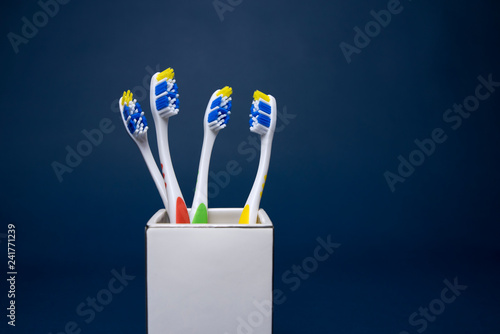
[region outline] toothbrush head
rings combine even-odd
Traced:
[[[128,130],[130,136],[135,140],[139,140],[147,138],[147,132],[148,128],[147,121],[142,110],[142,108],[135,98],[133,100],[133,94],[129,91],[123,93],[123,95],[119,102],[120,111],[125,128]]]
[[[232,105],[232,98],[230,97],[232,93],[232,87],[227,86],[217,91],[212,95],[211,101],[207,109],[206,123],[209,129],[216,133],[222,129],[225,128],[230,118],[231,109]]]
[[[166,70],[160,73],[153,77],[153,80],[155,80],[155,104],[153,109],[157,109],[156,110],[161,118],[168,118],[175,115],[179,112],[179,99],[178,88],[176,82],[174,78],[175,74],[172,68],[167,68]]]
[[[257,133],[263,136],[272,131],[273,133],[276,125],[276,102],[273,96],[265,94],[258,90],[254,92],[254,99],[252,103],[251,110],[249,125],[250,123],[250,131]]]

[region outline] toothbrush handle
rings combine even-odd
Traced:
[[[169,205],[167,210],[170,218],[170,223],[189,223],[189,217],[185,203],[179,186],[175,174],[170,155],[168,139],[168,119],[161,119],[156,123],[158,146],[159,148],[160,158],[162,165],[162,170],[166,184],[166,191]]]
[[[208,191],[208,177],[211,153],[212,151],[216,136],[212,131],[206,131],[204,137],[201,154],[199,166],[195,192],[191,209],[190,216],[191,222],[196,223],[207,223]]]
[[[165,208],[168,208],[168,203],[164,180],[157,166],[151,151],[147,138],[144,142],[138,142],[138,145],[141,152],[151,175],[164,204]]]
[[[239,222],[241,224],[257,224],[257,216],[263,191],[265,184],[269,167],[271,152],[272,132],[268,135],[261,137],[261,151],[258,170],[256,177]]]

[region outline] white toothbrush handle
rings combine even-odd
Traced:
[[[165,208],[168,208],[168,201],[163,179],[153,156],[152,155],[148,140],[147,133],[147,125],[145,130],[141,135],[136,136],[129,131],[127,122],[123,115],[125,105],[124,104],[124,98],[126,93],[124,92],[123,98],[120,98],[119,103],[121,118],[124,126],[127,132],[132,139],[137,145],[145,161],[149,171],[153,179],[158,191],[160,195]],[[129,90],[127,94],[130,94],[129,98],[132,99],[132,95]],[[133,99],[134,103],[137,101]]]
[[[200,204],[204,204],[207,209],[208,207],[208,202],[207,198],[208,190],[208,177],[211,154],[216,137],[216,134],[209,130],[205,130],[199,166],[195,192],[191,209],[190,215],[190,219],[192,222],[195,215]]]
[[[163,178],[157,166],[151,151],[148,141],[146,136],[146,141],[138,141],[137,143],[139,148],[148,168],[163,202],[165,208],[168,208],[168,201]]]
[[[261,137],[261,151],[259,165],[256,177],[250,193],[248,198],[245,204],[249,206],[249,224],[256,224],[257,220],[257,215],[259,208],[261,198],[264,187],[266,180],[269,167],[271,152],[272,145],[273,131]]]
[[[160,158],[163,170],[162,170],[166,185],[166,190],[168,201],[168,211],[170,223],[174,223],[178,222],[177,215],[177,208],[183,205],[185,206],[182,194],[176,178],[170,155],[168,139],[168,119],[164,119],[160,117],[156,125]],[[179,199],[182,200],[182,205],[178,204]]]
[[[164,180],[166,184],[166,191],[168,202],[167,212],[169,217],[170,223],[189,223],[189,217],[181,191],[176,178],[172,163],[169,149],[168,134],[168,117],[164,118],[159,115],[156,103],[156,89],[158,73],[155,73],[151,79],[150,90],[150,103],[156,130],[158,146]]]

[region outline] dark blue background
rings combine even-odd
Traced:
[[[8,332],[59,333],[68,321],[76,321],[85,333],[145,333],[144,225],[162,204],[138,150],[126,133],[112,103],[124,90],[140,85],[151,67],[155,71],[174,67],[181,95],[181,112],[170,123],[171,152],[178,180],[189,206],[192,200],[202,136],[202,116],[210,93],[226,84],[234,88],[233,114],[229,126],[220,135],[213,152],[211,171],[220,171],[234,158],[243,169],[210,203],[211,207],[242,207],[255,177],[258,160],[238,153],[238,145],[248,139],[248,108],[255,88],[276,96],[279,109],[295,116],[275,138],[269,176],[261,205],[275,223],[275,287],[286,292],[287,302],[275,307],[274,333],[418,333],[407,317],[439,296],[445,279],[456,278],[469,288],[427,327],[426,333],[491,334],[500,332],[499,211],[499,92],[493,93],[455,132],[442,119],[444,111],[474,93],[479,74],[500,81],[498,34],[500,26],[500,5],[494,1],[402,1],[403,10],[348,64],[339,46],[341,42],[353,43],[355,26],[362,27],[371,20],[370,11],[387,8],[387,0],[355,1],[244,1],[220,20],[211,1],[128,1],[112,2],[71,0],[16,54],[6,36],[10,32],[20,34],[23,15],[31,19],[40,8],[36,1],[10,1],[1,5],[2,51],[1,91],[2,97],[1,232],[6,234],[8,222],[17,226],[17,326]],[[382,173],[397,170],[399,154],[407,157],[416,147],[413,140],[427,138],[435,127],[442,127],[449,138],[392,193]],[[51,165],[55,161],[64,163],[67,145],[75,148],[84,137],[81,131],[95,129],[103,118],[111,119],[115,127],[81,164],[59,182]],[[112,269],[123,269],[136,277],[88,326],[75,312],[76,306],[108,285]],[[328,237],[342,246],[293,292],[280,275],[313,254],[317,237]],[[1,239],[1,272],[6,272],[6,239]],[[0,307],[5,311],[7,286],[2,278]],[[156,152],[155,135],[150,131],[150,142]],[[7,319],[1,311],[2,327]]]

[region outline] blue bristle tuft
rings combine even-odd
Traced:
[[[166,95],[161,97],[156,100],[156,107],[158,111],[159,111],[165,108],[169,105],[168,97]]]
[[[134,122],[130,122],[130,120],[127,125],[128,129],[131,134],[135,134],[134,133],[136,129],[135,123]]]
[[[212,109],[220,105],[222,100],[222,96],[219,96],[219,97],[215,99],[212,103],[210,108]]]
[[[135,104],[135,112],[140,114],[141,112],[142,114],[142,109],[141,105],[137,102]]]
[[[259,109],[266,113],[270,115],[271,113],[271,106],[266,103],[262,101],[260,101],[259,104]]]
[[[211,111],[208,116],[208,123],[210,123],[218,119],[218,109],[214,109],[216,110]]]
[[[138,128],[138,124],[143,124],[145,128],[147,125],[147,121],[144,115],[141,116],[142,110],[141,112],[137,112],[131,115],[130,119],[127,123],[127,127],[130,133],[133,135]]]
[[[128,122],[128,128],[131,134],[134,134],[137,128],[137,121],[140,117],[140,114],[132,114],[130,119]]]
[[[264,126],[269,128],[271,123],[271,121],[269,117],[263,114],[260,114],[257,118],[259,124],[263,125]]]
[[[155,95],[157,96],[167,91],[167,83],[168,82],[164,81],[157,85],[156,84],[155,91]]]
[[[140,113],[135,113],[131,115],[130,121],[134,121],[137,122],[141,117]]]
[[[126,105],[124,106],[123,115],[124,119],[127,120],[127,119],[130,115],[130,108]]]

